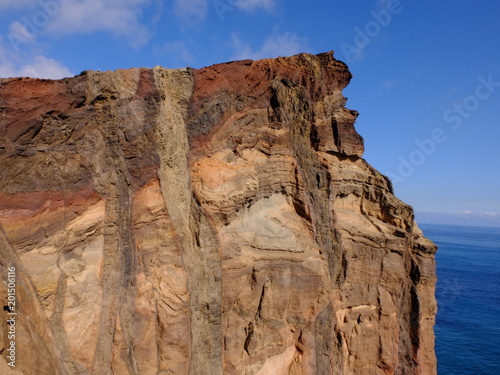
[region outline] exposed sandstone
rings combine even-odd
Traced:
[[[346,108],[342,91],[352,78],[346,66],[328,53],[315,56],[304,54],[286,58],[233,62],[200,69],[135,69],[110,72],[86,72],[77,77],[55,81],[20,78],[0,80],[0,272],[4,280],[11,265],[17,268],[17,374],[436,374],[433,327],[436,311],[434,245],[424,237],[414,221],[413,210],[394,196],[390,182],[362,159],[363,141],[353,127],[358,112]],[[7,348],[6,325],[1,324],[0,350]],[[0,297],[6,301],[7,286],[0,284]],[[7,369],[6,352],[0,358],[0,369]]]

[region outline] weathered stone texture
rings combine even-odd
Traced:
[[[76,77],[57,81],[20,78],[0,80],[0,274],[6,275],[8,266],[16,266],[18,283],[17,374],[249,374],[436,374],[433,326],[436,313],[434,247],[417,228],[412,209],[394,197],[390,181],[363,160],[364,142],[353,127],[358,112],[346,108],[342,92],[352,77],[344,64],[328,53],[315,56],[304,54],[286,58],[232,62],[196,70],[136,69],[107,72],[85,72]],[[3,323],[0,350],[9,346]],[[0,298],[6,300],[7,287],[0,283]],[[0,358],[0,369],[8,368],[4,353]]]

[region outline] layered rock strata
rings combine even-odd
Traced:
[[[346,66],[330,53],[253,61],[239,61],[198,69],[134,69],[111,72],[85,72],[76,77],[56,81],[19,78],[0,81],[0,273],[5,281],[10,266],[16,268],[16,369],[8,370],[7,308],[1,314],[0,368],[4,374],[255,374],[436,374],[433,327],[436,311],[434,245],[424,237],[415,222],[412,208],[395,198],[390,182],[363,159],[363,141],[353,127],[358,113],[346,108],[342,91],[352,78]],[[0,299],[7,302],[7,284],[0,284]]]

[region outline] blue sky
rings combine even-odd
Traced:
[[[360,0],[354,1],[256,0],[1,0],[0,5],[0,76],[26,76],[56,78],[73,75],[89,69],[100,70],[161,65],[172,68],[188,66],[197,68],[234,59],[275,57],[303,52],[316,53],[335,50],[335,56],[349,65],[354,77],[344,94],[349,98],[347,106],[360,112],[356,128],[365,137],[366,159],[379,170],[393,179],[397,196],[415,207],[419,221],[500,226],[500,25],[498,21],[500,6],[498,0],[456,0],[452,2],[421,0]]]

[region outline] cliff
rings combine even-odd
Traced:
[[[136,69],[87,73],[57,81],[18,78],[0,81],[0,276],[0,298],[6,302],[11,294],[7,284],[8,268],[15,267],[15,310],[6,305],[1,312],[0,370],[1,374],[273,374],[436,374],[433,325],[436,311],[434,245],[424,237],[414,221],[413,209],[395,197],[390,182],[363,159],[363,140],[354,129],[357,112],[346,108],[342,91],[352,78],[346,66],[328,53],[315,56],[304,54],[286,58],[232,62],[199,69]],[[9,367],[8,313],[15,311],[15,369]]]

